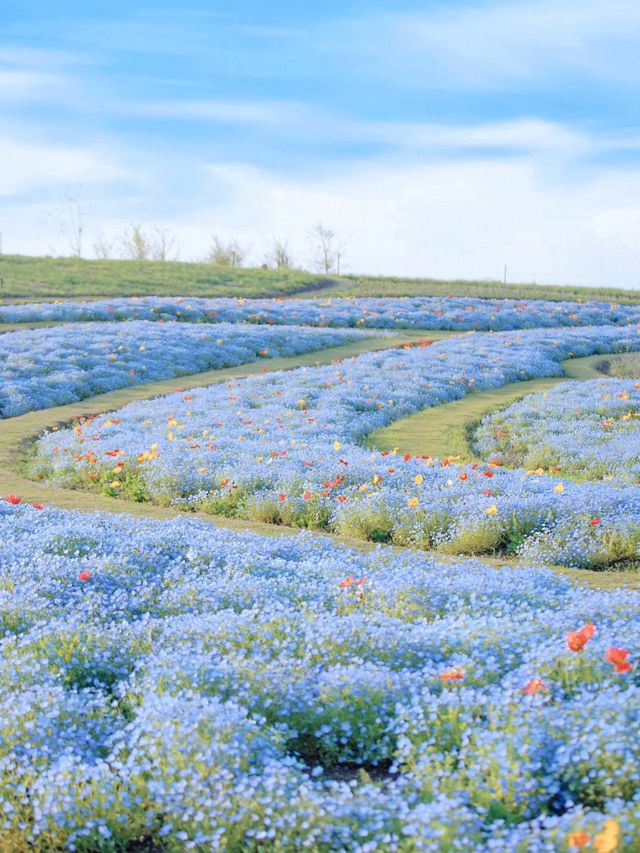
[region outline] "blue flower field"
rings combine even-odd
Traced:
[[[471,436],[478,462],[376,450],[367,441],[373,431],[420,411],[531,379],[562,377],[565,359],[640,351],[637,308],[607,304],[428,299],[247,301],[147,299],[5,307],[5,322],[63,321],[67,324],[0,334],[0,449],[8,478],[52,498],[33,500],[12,487],[0,503],[0,852],[177,853],[188,851],[364,853],[428,851],[432,853],[633,853],[640,850],[640,591],[634,577],[640,570],[640,378],[565,381],[484,417]],[[59,423],[54,419],[36,439],[17,449],[10,438],[15,416],[92,398],[103,391],[257,361],[264,361],[261,374],[168,393]],[[323,365],[273,371],[269,358],[313,352],[397,327],[425,328],[425,339],[399,346],[389,334],[376,338],[378,349]],[[446,328],[461,333],[432,343],[427,330]]]

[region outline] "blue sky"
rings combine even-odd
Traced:
[[[633,0],[542,0],[538,2],[357,2],[187,2],[183,8],[166,3],[27,2],[4,10],[0,30],[0,223],[5,251],[69,254],[78,210],[84,230],[84,252],[90,256],[96,235],[114,239],[130,221],[173,230],[183,259],[202,257],[213,233],[240,241],[259,264],[274,237],[286,238],[301,265],[309,259],[308,230],[318,219],[336,228],[346,245],[345,263],[354,272],[478,278],[500,276],[506,263],[511,280],[640,286],[640,107],[640,5]]]

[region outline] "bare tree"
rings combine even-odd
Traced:
[[[108,237],[101,232],[98,232],[93,242],[93,248],[96,258],[104,260],[112,258],[115,252],[116,240]]]
[[[67,197],[68,208],[68,236],[70,247],[74,256],[80,258],[82,255],[83,217],[83,211],[77,199],[72,197]]]
[[[273,242],[271,247],[265,258],[265,262],[267,266],[280,270],[285,270],[293,268],[293,258],[289,248],[288,241],[277,238],[273,238]]]
[[[312,246],[313,254],[312,263],[315,269],[327,275],[340,272],[340,264],[345,250],[344,243],[338,241],[335,231],[319,221],[310,231],[308,236]]]
[[[151,244],[151,255],[152,259],[162,261],[177,260],[179,253],[176,247],[176,240],[175,235],[167,228],[157,226],[154,230],[153,235],[149,240]]]
[[[212,245],[204,261],[218,266],[237,267],[241,267],[247,254],[247,250],[239,245],[237,241],[232,239],[226,242],[222,241],[218,236],[214,235]]]
[[[131,223],[125,230],[120,239],[125,258],[142,261],[151,259],[153,247],[150,239],[145,232],[141,224]]]
[[[125,257],[137,260],[154,260],[163,261],[176,260],[179,253],[176,248],[176,239],[170,229],[158,226],[151,230],[147,229],[141,224],[131,223],[119,239]]]

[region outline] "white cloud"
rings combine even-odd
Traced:
[[[468,128],[414,125],[412,133],[429,147],[429,157],[380,157],[323,169],[323,174],[298,177],[263,170],[246,163],[212,163],[175,176],[163,171],[166,165],[130,152],[127,171],[100,150],[26,145],[13,140],[0,140],[0,157],[6,166],[0,174],[5,251],[69,251],[59,223],[64,217],[65,183],[86,184],[83,193],[75,193],[86,210],[86,246],[97,229],[113,236],[133,220],[175,229],[183,259],[202,257],[214,232],[252,247],[252,261],[259,263],[273,236],[287,238],[299,263],[309,259],[307,232],[319,219],[334,227],[347,242],[346,267],[352,272],[454,278],[500,277],[506,262],[510,280],[640,287],[640,167],[630,163],[618,169],[592,163],[587,171],[567,168],[580,153],[604,150],[616,140],[599,141],[556,125],[527,121]],[[519,156],[496,155],[495,148],[501,140],[519,149]],[[58,208],[27,202],[37,193],[37,198],[56,198]],[[449,147],[472,147],[465,158],[449,157]],[[383,131],[393,137],[401,128],[388,125]],[[172,208],[162,208],[170,186]]]
[[[87,183],[91,184],[109,181],[124,176],[124,170],[115,164],[110,157],[92,149],[77,147],[66,147],[31,144],[14,139],[0,137],[0,162],[2,166],[0,173],[0,198],[36,191],[47,192],[53,188],[70,184]]]
[[[63,79],[56,75],[29,71],[11,69],[7,70],[0,69],[0,101],[17,101],[50,99],[53,91],[58,90],[64,85]]]
[[[379,73],[397,70],[406,82],[418,86],[446,84],[450,88],[460,84],[473,89],[503,85],[510,87],[529,81],[550,82],[559,71],[578,72],[602,79],[633,82],[640,78],[640,5],[634,0],[541,0],[537,2],[519,1],[450,7],[422,13],[399,13],[349,22],[342,27],[345,38],[335,32],[335,43],[340,51],[347,50],[347,42],[356,39],[364,57],[369,57],[368,71],[375,70],[375,58],[379,61]]]
[[[479,160],[408,166],[382,162],[362,164],[356,171],[328,180],[288,180],[245,166],[214,166],[210,172],[224,190],[225,203],[200,211],[190,219],[202,229],[202,223],[222,224],[221,232],[253,243],[256,248],[267,244],[271,235],[288,236],[300,259],[308,229],[320,218],[347,238],[346,260],[351,271],[379,274],[472,278],[499,277],[506,262],[511,280],[635,287],[640,285],[637,247],[640,243],[640,171],[606,171],[577,187],[546,182],[534,160]]]

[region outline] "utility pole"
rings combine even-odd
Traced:
[[[507,280],[507,266],[505,263],[504,268],[504,277],[503,281],[506,286]]]

